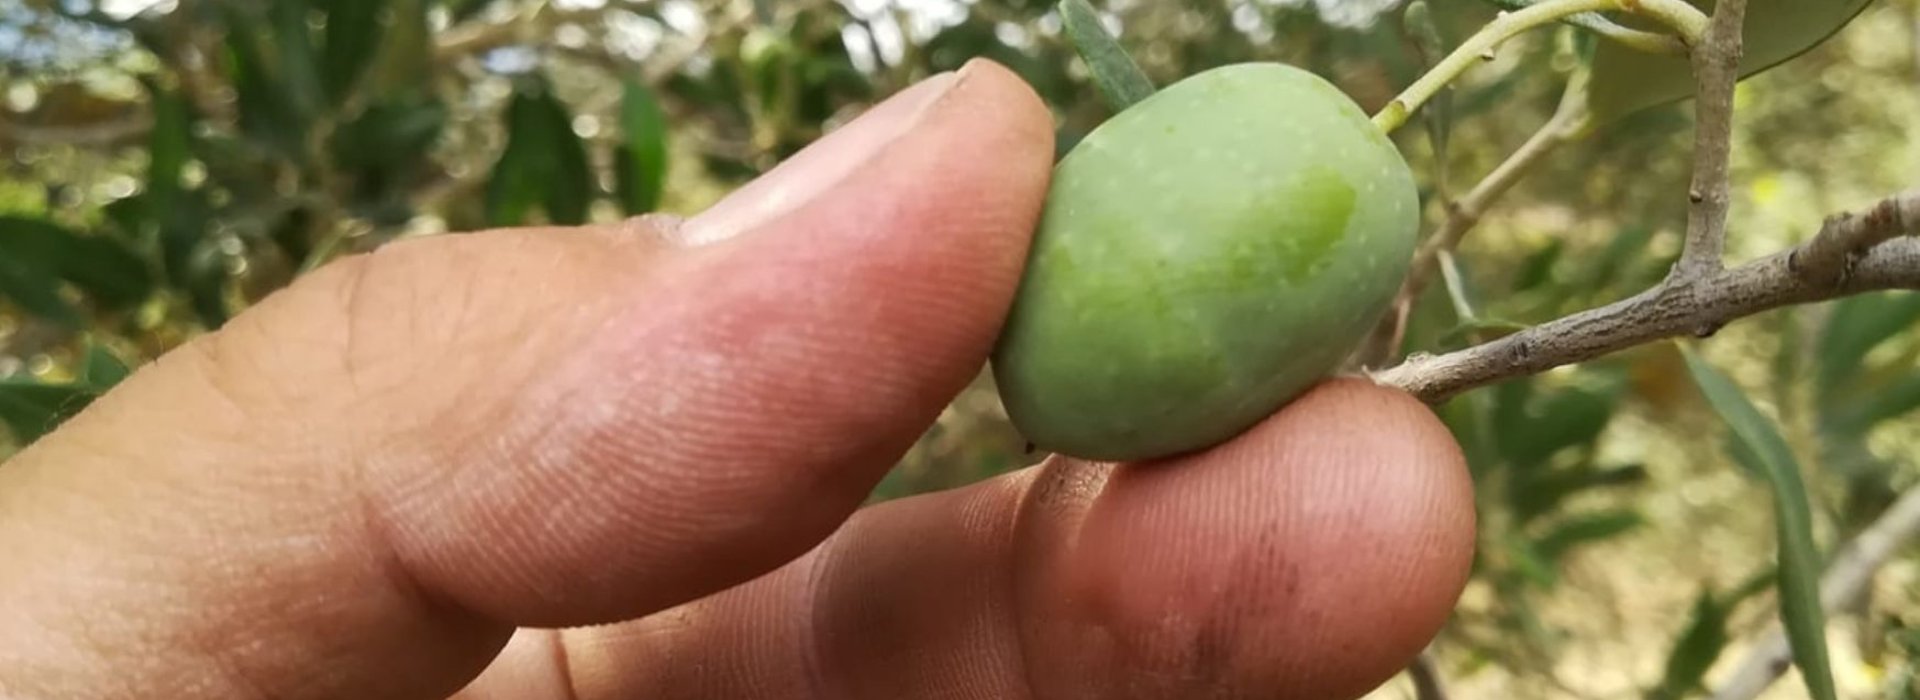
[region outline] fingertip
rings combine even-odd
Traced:
[[[1164,462],[1116,467],[1085,506],[1070,535],[1029,539],[1073,543],[1055,552],[1054,581],[1035,590],[1059,590],[1057,604],[1077,619],[1071,624],[1050,626],[1043,644],[1094,649],[1095,666],[1148,668],[1174,693],[1197,678],[1233,690],[1229,696],[1356,698],[1393,676],[1439,632],[1466,582],[1474,545],[1473,492],[1460,449],[1430,410],[1406,394],[1354,379],[1325,382],[1240,438],[1210,451]],[[1100,470],[1063,461],[1047,468],[1059,474]]]

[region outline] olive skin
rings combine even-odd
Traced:
[[[1417,237],[1420,205],[1413,174],[1395,146],[1345,94],[1313,73],[1281,64],[1236,64],[1195,74],[1126,109],[1088,135],[1057,166],[1018,294],[992,358],[993,373],[1012,423],[1038,448],[1074,457],[1114,461],[1150,460],[1212,447],[1248,429],[1333,372],[1378,322],[1407,274]]]

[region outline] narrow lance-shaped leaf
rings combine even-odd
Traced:
[[[0,380],[0,424],[4,424],[21,444],[30,444],[56,428],[91,403],[97,394],[87,388],[76,385],[54,385],[22,380]]]
[[[323,38],[321,75],[326,94],[335,106],[343,103],[363,76],[385,33],[387,27],[381,20],[381,10],[387,3],[382,0],[324,0],[322,7],[326,10],[326,23]]]
[[[149,82],[148,87],[153,117],[153,126],[149,138],[149,160],[145,195],[148,207],[161,211],[168,210],[177,197],[182,184],[181,179],[187,162],[191,156],[191,117],[186,99],[177,92],[163,88],[156,83]]]
[[[1825,614],[1821,606],[1819,588],[1821,560],[1813,542],[1811,509],[1797,459],[1771,420],[1764,416],[1746,397],[1742,390],[1689,348],[1682,347],[1684,358],[1696,384],[1739,442],[1762,470],[1773,494],[1778,543],[1778,581],[1780,612],[1797,666],[1814,700],[1835,700],[1836,694],[1825,637]]]
[[[621,125],[624,137],[615,157],[616,196],[628,215],[648,214],[658,207],[663,192],[667,169],[667,130],[665,116],[651,90],[638,81],[629,80],[625,83],[621,113]]]
[[[4,233],[0,231],[0,298],[12,303],[28,315],[76,330],[84,326],[85,318],[80,309],[61,296],[58,278],[24,263],[6,251]]]
[[[441,4],[447,8],[450,19],[454,24],[466,21],[476,16],[493,4],[497,0],[441,0]]]
[[[486,217],[489,224],[495,226],[512,226],[522,224],[544,195],[547,169],[538,136],[542,128],[540,112],[530,96],[517,93],[509,103],[504,123],[507,134],[506,146],[491,171],[486,191]]]
[[[433,51],[435,46],[429,14],[428,0],[385,0],[390,19],[378,45],[367,86],[376,97],[390,97],[418,93],[428,86],[432,78],[434,63]]]
[[[80,374],[81,382],[89,388],[99,393],[104,393],[119,383],[131,373],[131,368],[108,348],[104,344],[90,343],[86,352]]]
[[[589,217],[590,208],[600,189],[595,179],[584,141],[574,130],[572,112],[550,91],[546,91],[539,102],[539,108],[546,112],[544,134],[551,163],[551,175],[544,203],[550,221],[555,224],[574,225],[585,223]]]
[[[306,114],[297,110],[286,91],[287,87],[271,68],[261,38],[267,34],[249,10],[223,5],[226,25],[226,71],[233,87],[241,129],[251,138],[275,149],[290,158],[297,158],[303,150]]]
[[[1105,28],[1097,12],[1084,0],[1064,0],[1058,5],[1064,29],[1069,41],[1088,66],[1096,85],[1111,108],[1117,113],[1151,96],[1155,91],[1154,85],[1115,38]]]
[[[319,53],[315,46],[311,24],[312,8],[307,0],[275,0],[265,3],[272,28],[278,68],[278,80],[282,85],[290,108],[297,114],[313,114],[323,102],[324,89],[321,74]]]
[[[1920,293],[1906,292],[1886,292],[1852,297],[1835,303],[1817,341],[1816,366],[1816,386],[1824,393],[1835,393],[1846,387],[1847,383],[1863,367],[1864,361],[1872,351],[1886,341],[1912,328],[1920,319]]]
[[[1623,534],[1643,524],[1644,520],[1638,513],[1630,510],[1610,510],[1597,513],[1578,515],[1556,524],[1545,534],[1534,542],[1533,548],[1542,559],[1551,562],[1557,561],[1571,551],[1581,546],[1600,542]]]
[[[1687,627],[1677,639],[1668,660],[1661,683],[1649,692],[1649,700],[1676,700],[1696,694],[1702,689],[1705,676],[1730,641],[1727,629],[1730,615],[1743,601],[1771,587],[1776,572],[1770,568],[1722,595],[1709,589],[1703,589],[1697,599]]]
[[[8,259],[16,270],[13,276],[20,277],[18,270],[26,270],[26,277],[42,275],[71,283],[105,308],[124,308],[145,299],[152,289],[152,281],[145,263],[119,240],[96,236],[83,236],[46,220],[18,217],[0,217],[0,258]]]
[[[1706,673],[1722,652],[1729,641],[1727,629],[1729,606],[1716,599],[1713,590],[1702,590],[1694,604],[1687,627],[1677,639],[1668,660],[1661,683],[1649,695],[1650,700],[1679,700],[1701,689]]]

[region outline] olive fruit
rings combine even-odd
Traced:
[[[1021,285],[993,356],[992,369],[1009,416],[1025,437],[1040,449],[1092,460],[1147,460],[1207,448],[1241,433],[1332,372],[1380,320],[1406,275],[1417,236],[1419,200],[1411,170],[1389,139],[1336,87],[1312,73],[1280,63],[1230,65],[1195,74],[1122,111],[1079,142],[1056,168]]]

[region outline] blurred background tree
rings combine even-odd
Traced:
[[[447,235],[499,226],[603,222],[648,212],[692,214],[891,92],[980,56],[1016,69],[1055,109],[1062,152],[1109,115],[1042,0],[0,0],[0,455],[31,442],[136,366],[211,328],[322,263],[403,237]],[[1474,580],[1426,662],[1454,697],[1680,698],[1714,686],[1774,617],[1767,585],[1773,553],[1765,486],[1729,447],[1673,345],[1654,344],[1604,360],[1470,393],[1439,409],[1465,445],[1481,492],[1482,543]],[[1459,348],[1491,330],[1460,325],[1463,304],[1479,318],[1533,324],[1623,297],[1657,282],[1677,256],[1684,220],[1691,110],[1672,104],[1553,154],[1492,211],[1414,310],[1405,351]],[[1920,1],[1880,0],[1828,43],[1742,86],[1736,128],[1733,256],[1751,258],[1804,238],[1827,212],[1859,207],[1920,179]],[[1884,515],[1915,484],[1920,400],[1920,294],[1888,293],[1769,313],[1732,326],[1703,348],[1779,423],[1808,474],[1822,549],[1829,552]],[[1391,0],[1114,0],[1101,6],[1141,65],[1162,85],[1214,65],[1259,60],[1299,64],[1333,80],[1368,110],[1379,108],[1423,69]],[[1526,35],[1455,87],[1446,149],[1408,128],[1399,138],[1430,196],[1479,179],[1552,113],[1576,60],[1571,29]],[[1909,549],[1880,570],[1868,594],[1829,627],[1844,696],[1920,698],[1920,561]],[[984,378],[955,403],[873,496],[882,500],[969,483],[1033,463]],[[1495,11],[1475,0],[1440,0],[1434,6],[1442,39],[1458,42]],[[1412,698],[1415,684],[1402,679],[1377,695]],[[1799,697],[1797,683],[1778,683],[1769,697]]]

